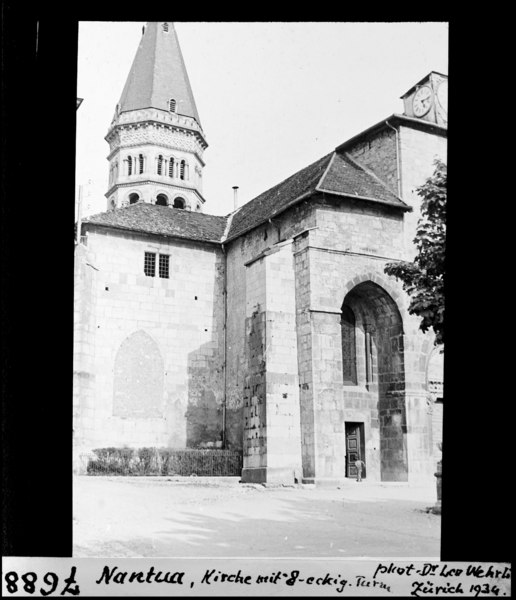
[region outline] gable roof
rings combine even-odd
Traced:
[[[412,209],[395,194],[374,174],[366,170],[348,155],[334,151],[296,173],[279,184],[269,189],[238,209],[233,214],[227,239],[232,239],[278,215],[292,205],[317,192],[322,192],[390,205],[407,211]]]
[[[83,224],[135,232],[159,235],[167,237],[179,238],[203,242],[220,243],[226,227],[227,217],[223,217],[185,210],[139,202],[128,206],[93,215],[83,220]]]

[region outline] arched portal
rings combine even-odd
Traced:
[[[173,206],[174,208],[183,209],[185,209],[186,205],[186,204],[185,200],[181,197],[177,197],[174,199]]]
[[[157,195],[156,200],[156,205],[165,206],[169,205],[168,204],[168,199],[166,195],[161,193]]]
[[[403,325],[400,313],[396,304],[389,294],[379,285],[371,281],[366,281],[356,286],[346,294],[342,307],[342,318],[341,322],[343,357],[343,382],[347,386],[353,383],[364,393],[364,401],[371,407],[371,427],[375,426],[379,428],[380,451],[380,472],[382,481],[406,481],[408,476],[406,437],[407,428],[405,402],[405,373],[403,349]]]
[[[139,200],[139,195],[136,193],[131,193],[129,196],[129,202],[130,204],[134,204],[138,202]]]

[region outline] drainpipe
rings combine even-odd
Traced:
[[[224,271],[223,286],[224,308],[223,333],[223,363],[224,373],[223,392],[222,415],[222,448],[226,450],[226,418],[227,396],[227,353],[226,349],[227,339],[227,254],[223,243],[222,245],[222,250],[224,258]]]
[[[401,183],[401,170],[400,141],[399,130],[391,125],[388,121],[385,121],[385,124],[393,130],[395,131],[396,141],[396,151],[397,173],[397,181],[398,195],[401,199],[402,188]]]

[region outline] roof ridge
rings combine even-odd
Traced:
[[[315,189],[318,191],[322,191],[320,187],[322,183],[328,172],[332,166],[335,159],[336,153],[335,149],[334,151],[333,149],[331,158],[324,172],[316,185]]]

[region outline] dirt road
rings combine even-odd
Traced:
[[[340,489],[322,489],[311,486],[275,487],[239,484],[237,478],[218,479],[128,478],[81,476],[74,479],[74,556],[175,557],[243,557],[247,556],[266,557],[439,557],[440,517],[424,511],[435,502],[435,489],[379,484],[349,482]]]

